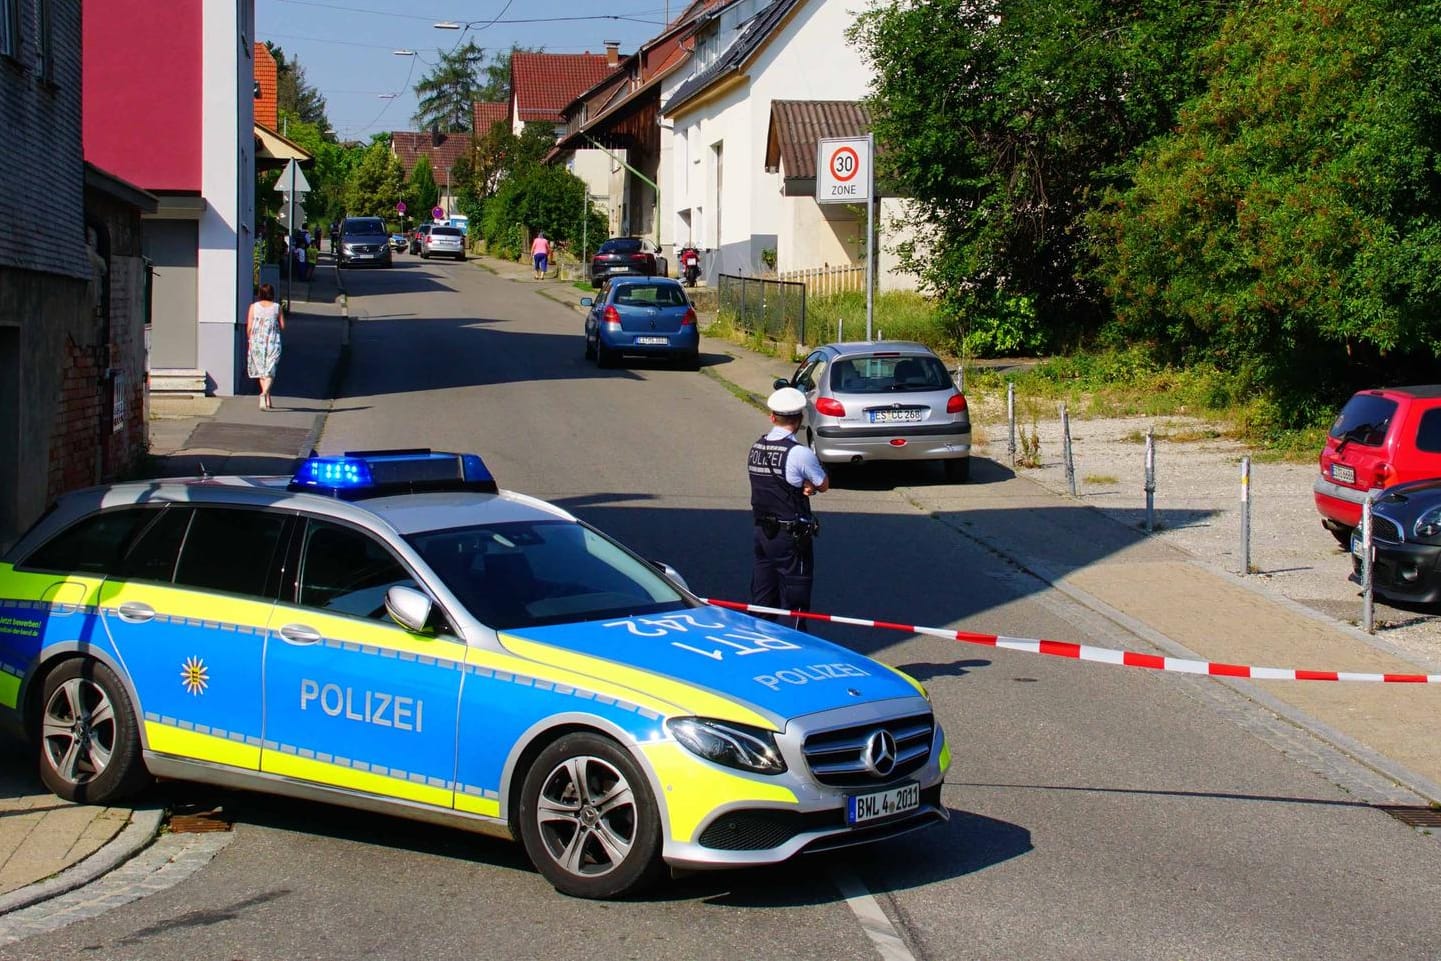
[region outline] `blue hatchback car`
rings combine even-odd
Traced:
[[[699,336],[696,313],[679,281],[661,277],[627,277],[610,279],[596,298],[581,298],[580,305],[590,308],[585,323],[585,356],[595,360],[600,367],[613,367],[624,354],[670,359],[689,371],[699,369]]]

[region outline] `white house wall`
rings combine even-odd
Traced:
[[[684,103],[666,121],[674,126],[669,138],[662,132],[663,168],[672,183],[662,184],[662,218],[679,246],[690,236],[712,252],[706,256],[706,275],[712,283],[719,272],[755,274],[763,270],[762,250],[775,249],[780,269],[853,263],[862,254],[847,252],[849,238],[864,234],[864,210],[858,222],[844,223],[851,213],[826,212],[810,198],[783,198],[780,175],[764,170],[772,100],[860,100],[869,94],[873,74],[857,49],[846,42],[846,32],[855,20],[856,0],[809,0],[800,4],[749,65],[747,82],[696,109]],[[883,289],[914,288],[915,278],[895,273],[896,257],[885,252],[903,238],[882,232],[879,285]],[[716,218],[717,184],[713,147],[723,143],[723,189]],[[682,76],[661,93],[663,104],[680,84]],[[877,223],[885,226],[892,219],[883,212]]]
[[[204,0],[202,55],[203,95],[201,191],[206,207],[199,218],[197,366],[209,374],[215,394],[236,394],[242,338],[239,324],[251,295],[254,202],[254,169],[252,153],[253,115],[251,41],[244,26],[254,23],[252,0]]]

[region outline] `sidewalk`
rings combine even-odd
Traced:
[[[925,490],[941,506],[931,516],[1013,560],[1023,570],[1117,626],[1109,647],[1154,647],[1167,655],[1250,665],[1372,672],[1425,672],[1373,637],[1218,569],[1199,558],[1000,467],[1002,455],[993,450],[971,484]],[[151,421],[151,450],[157,474],[286,472],[317,438],[348,359],[348,324],[333,265],[326,260],[308,288],[297,289],[289,317],[273,412],[260,411],[254,395],[219,399],[205,408]],[[1440,693],[1433,685],[1220,681],[1296,731],[1294,758],[1323,770],[1327,763],[1311,735],[1368,768],[1374,777],[1356,780],[1350,763],[1333,761],[1333,774],[1362,801],[1384,805],[1441,802],[1441,741],[1432,736]],[[69,806],[44,790],[29,759],[0,753],[0,915],[96,878],[148,843],[161,823],[159,810]],[[788,375],[795,365],[722,340],[702,337],[703,371],[760,407],[775,378]],[[577,305],[589,292],[561,280],[534,281],[528,265],[477,257],[470,262],[561,304]],[[834,611],[867,618],[876,611]]]

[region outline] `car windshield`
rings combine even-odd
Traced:
[[[919,391],[949,390],[953,388],[951,377],[939,359],[933,356],[921,355],[904,356],[891,354],[848,357],[836,361],[831,367],[831,389],[838,393],[867,394]]]
[[[353,234],[381,234],[386,233],[383,223],[379,218],[351,218],[344,221],[343,232]]]
[[[688,305],[685,295],[679,286],[674,284],[625,284],[616,287],[613,299],[614,303],[621,306],[630,305],[666,307],[680,307]]]
[[[663,612],[690,608],[693,603],[650,565],[584,524],[559,521],[513,522],[416,533],[406,537],[442,581],[480,622],[499,630]]]
[[[462,235],[459,229],[451,227],[436,227],[431,229],[430,234],[434,237],[446,236],[453,237],[458,237]]]
[[[640,239],[625,238],[621,239],[611,239],[602,243],[597,252],[601,254],[612,253],[634,253],[642,251],[642,245]]]
[[[1397,402],[1386,397],[1373,394],[1357,394],[1347,402],[1330,429],[1329,436],[1339,441],[1374,447],[1384,443],[1393,416],[1398,406]]]

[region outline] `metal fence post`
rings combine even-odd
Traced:
[[[1069,492],[1072,497],[1077,496],[1077,491],[1069,416],[1066,404],[1061,403],[1060,410],[1063,438],[1063,457],[1066,479]]]
[[[1015,386],[1013,381],[1007,381],[1007,388],[1008,450],[1010,465],[1014,469],[1016,465],[1017,441],[1015,405]]]
[[[739,312],[742,329],[750,330],[750,313],[746,286],[747,282],[745,274],[740,274],[741,298],[741,308]]]
[[[1144,487],[1146,503],[1145,514],[1145,530],[1152,533],[1155,529],[1154,512],[1155,474],[1155,455],[1154,428],[1148,428],[1145,445],[1144,464]]]
[[[1375,634],[1373,577],[1374,573],[1373,558],[1374,554],[1373,539],[1373,495],[1368,493],[1363,503],[1362,520],[1362,575],[1363,597],[1363,629],[1369,634]]]
[[[1251,460],[1248,454],[1241,459],[1241,549],[1242,567],[1241,572],[1243,576],[1251,573],[1250,549],[1251,533],[1250,529],[1251,515],[1250,492],[1251,468]]]

